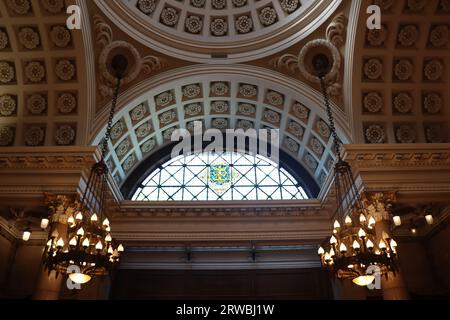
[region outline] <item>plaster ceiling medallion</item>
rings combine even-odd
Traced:
[[[22,46],[29,50],[32,50],[37,48],[40,44],[40,37],[38,32],[36,29],[29,27],[24,27],[20,29],[18,36],[19,41]]]
[[[289,54],[285,54],[272,60],[271,63],[274,67],[280,69],[285,68],[292,73],[296,73],[298,69],[302,76],[308,81],[316,84],[320,84],[320,79],[316,74],[313,62],[313,58],[318,55],[322,55],[326,56],[331,66],[324,79],[327,84],[327,91],[329,95],[334,96],[340,95],[342,87],[340,71],[341,71],[341,55],[339,49],[345,44],[346,36],[347,18],[342,14],[338,14],[332,21],[326,30],[325,39],[316,39],[311,41],[304,45],[298,55]]]
[[[75,141],[76,133],[75,129],[70,125],[60,125],[56,130],[55,137],[57,145],[64,146],[73,145]]]
[[[217,54],[226,55],[229,59],[229,63],[240,62],[270,55],[288,45],[291,39],[301,40],[313,31],[332,14],[340,1],[332,0],[260,0],[256,1],[240,0],[186,0],[182,1],[172,0],[119,0],[117,1],[96,1],[100,9],[108,16],[122,25],[128,25],[127,30],[131,30],[135,38],[151,48],[189,61],[204,62]]]
[[[18,15],[25,15],[32,12],[32,8],[30,0],[7,0],[6,3],[9,9],[14,13]]]
[[[17,105],[16,97],[15,97],[11,95],[8,94],[0,96],[0,116],[7,117],[14,115],[16,111]]]
[[[40,115],[44,113],[44,112],[47,108],[47,100],[45,96],[42,94],[37,93],[30,95],[26,100],[26,107],[28,111],[31,115]]]
[[[61,114],[69,114],[76,110],[77,106],[77,99],[75,95],[71,93],[63,93],[61,94],[60,94],[57,100],[57,108]]]
[[[15,71],[14,67],[11,63],[3,61],[0,61],[0,82],[3,84],[7,84],[13,82],[13,81],[15,78]]]
[[[101,78],[99,87],[100,93],[104,96],[113,96],[113,88],[116,82],[116,78],[114,72],[110,67],[112,58],[118,54],[120,54],[126,57],[128,61],[128,66],[125,72],[125,76],[121,79],[122,85],[129,83],[135,79],[141,71],[145,74],[149,74],[153,71],[162,68],[162,63],[160,59],[154,56],[149,56],[141,57],[137,49],[129,43],[124,41],[114,40],[113,32],[109,25],[99,16],[95,14],[94,19],[94,28],[96,35],[96,41],[101,49],[98,59],[98,67],[100,71]]]
[[[9,44],[9,38],[7,32],[3,29],[0,28],[0,50],[3,50],[7,48]]]
[[[39,146],[43,144],[45,136],[45,131],[42,127],[38,126],[32,126],[27,129],[25,133],[25,144],[28,146]]]
[[[378,92],[370,92],[364,95],[363,103],[365,110],[366,110],[371,113],[379,113],[383,108],[383,99],[380,93]]]
[[[65,26],[57,25],[58,26],[53,26],[51,29],[50,35],[50,39],[55,46],[59,48],[66,48],[71,43],[72,39],[71,33],[70,32]]]
[[[301,125],[294,121],[290,121],[286,130],[297,138],[301,140],[303,137],[304,133],[304,129]]]
[[[11,127],[7,126],[3,126],[1,127],[0,128],[0,146],[3,147],[12,145],[14,141],[15,129]]]
[[[385,141],[386,136],[384,128],[380,125],[377,125],[373,124],[375,125],[371,125],[366,128],[365,133],[366,140],[368,143],[377,144],[384,143]]]

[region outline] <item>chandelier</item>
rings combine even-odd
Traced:
[[[330,129],[332,134],[337,161],[334,167],[334,189],[337,202],[336,219],[333,226],[333,232],[327,243],[319,248],[318,253],[321,259],[322,266],[339,279],[349,279],[359,286],[366,286],[374,282],[376,274],[387,276],[389,272],[397,272],[397,243],[387,232],[383,231],[381,236],[375,232],[376,219],[365,209],[358,189],[355,182],[350,164],[341,158],[341,142],[338,138],[326,86],[325,76],[329,71],[330,65],[328,57],[322,54],[317,54],[313,60],[314,68],[319,78],[326,108]]]
[[[105,162],[105,158],[108,148],[113,119],[118,97],[121,80],[128,65],[127,59],[121,55],[115,55],[112,60],[111,65],[112,71],[116,77],[116,85],[112,101],[106,133],[103,139],[101,147],[101,160],[92,166],[88,181],[80,200],[72,202],[67,208],[68,215],[67,222],[67,231],[58,231],[58,227],[52,224],[46,248],[44,262],[45,268],[49,273],[53,270],[58,274],[67,274],[74,283],[87,283],[94,276],[102,276],[111,274],[119,261],[120,256],[124,249],[123,244],[117,244],[111,235],[111,228],[109,219],[106,213],[106,206],[108,190],[108,184],[107,180],[108,168]],[[49,218],[41,220],[41,227],[45,229],[49,226]]]

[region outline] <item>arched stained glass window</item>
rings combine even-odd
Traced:
[[[204,153],[180,156],[170,160],[151,173],[138,188],[131,200],[141,201],[184,201],[201,200],[205,201],[212,200],[290,200],[307,199],[308,197],[304,190],[297,180],[285,170],[267,158],[259,155],[251,155],[232,152],[222,153]]]

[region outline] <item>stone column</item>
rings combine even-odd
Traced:
[[[395,275],[393,273],[389,273],[388,278],[384,277],[382,279],[382,284],[383,294],[384,300],[409,300],[409,294],[404,280],[400,269]],[[383,238],[383,233],[389,234],[391,237],[390,221],[386,220],[377,221],[375,228],[378,243]]]

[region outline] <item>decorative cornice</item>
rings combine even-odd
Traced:
[[[354,162],[360,170],[364,168],[394,168],[404,170],[409,170],[414,167],[420,170],[426,170],[430,168],[435,169],[443,168],[450,171],[450,144],[406,144],[402,145],[345,145],[345,157],[347,161]]]
[[[202,201],[182,202],[148,202],[122,201],[120,205],[110,210],[113,217],[130,218],[134,218],[138,217],[145,218],[156,217],[160,218],[169,217],[270,217],[301,217],[328,218],[328,208],[322,204],[319,200],[303,200],[301,201],[231,201],[209,202]]]
[[[95,163],[96,159],[99,159],[99,154],[95,147],[44,147],[40,148],[24,147],[20,147],[16,148],[0,148],[0,173],[6,170],[11,174],[11,170],[32,169],[53,169],[62,170],[83,169],[87,165]]]

